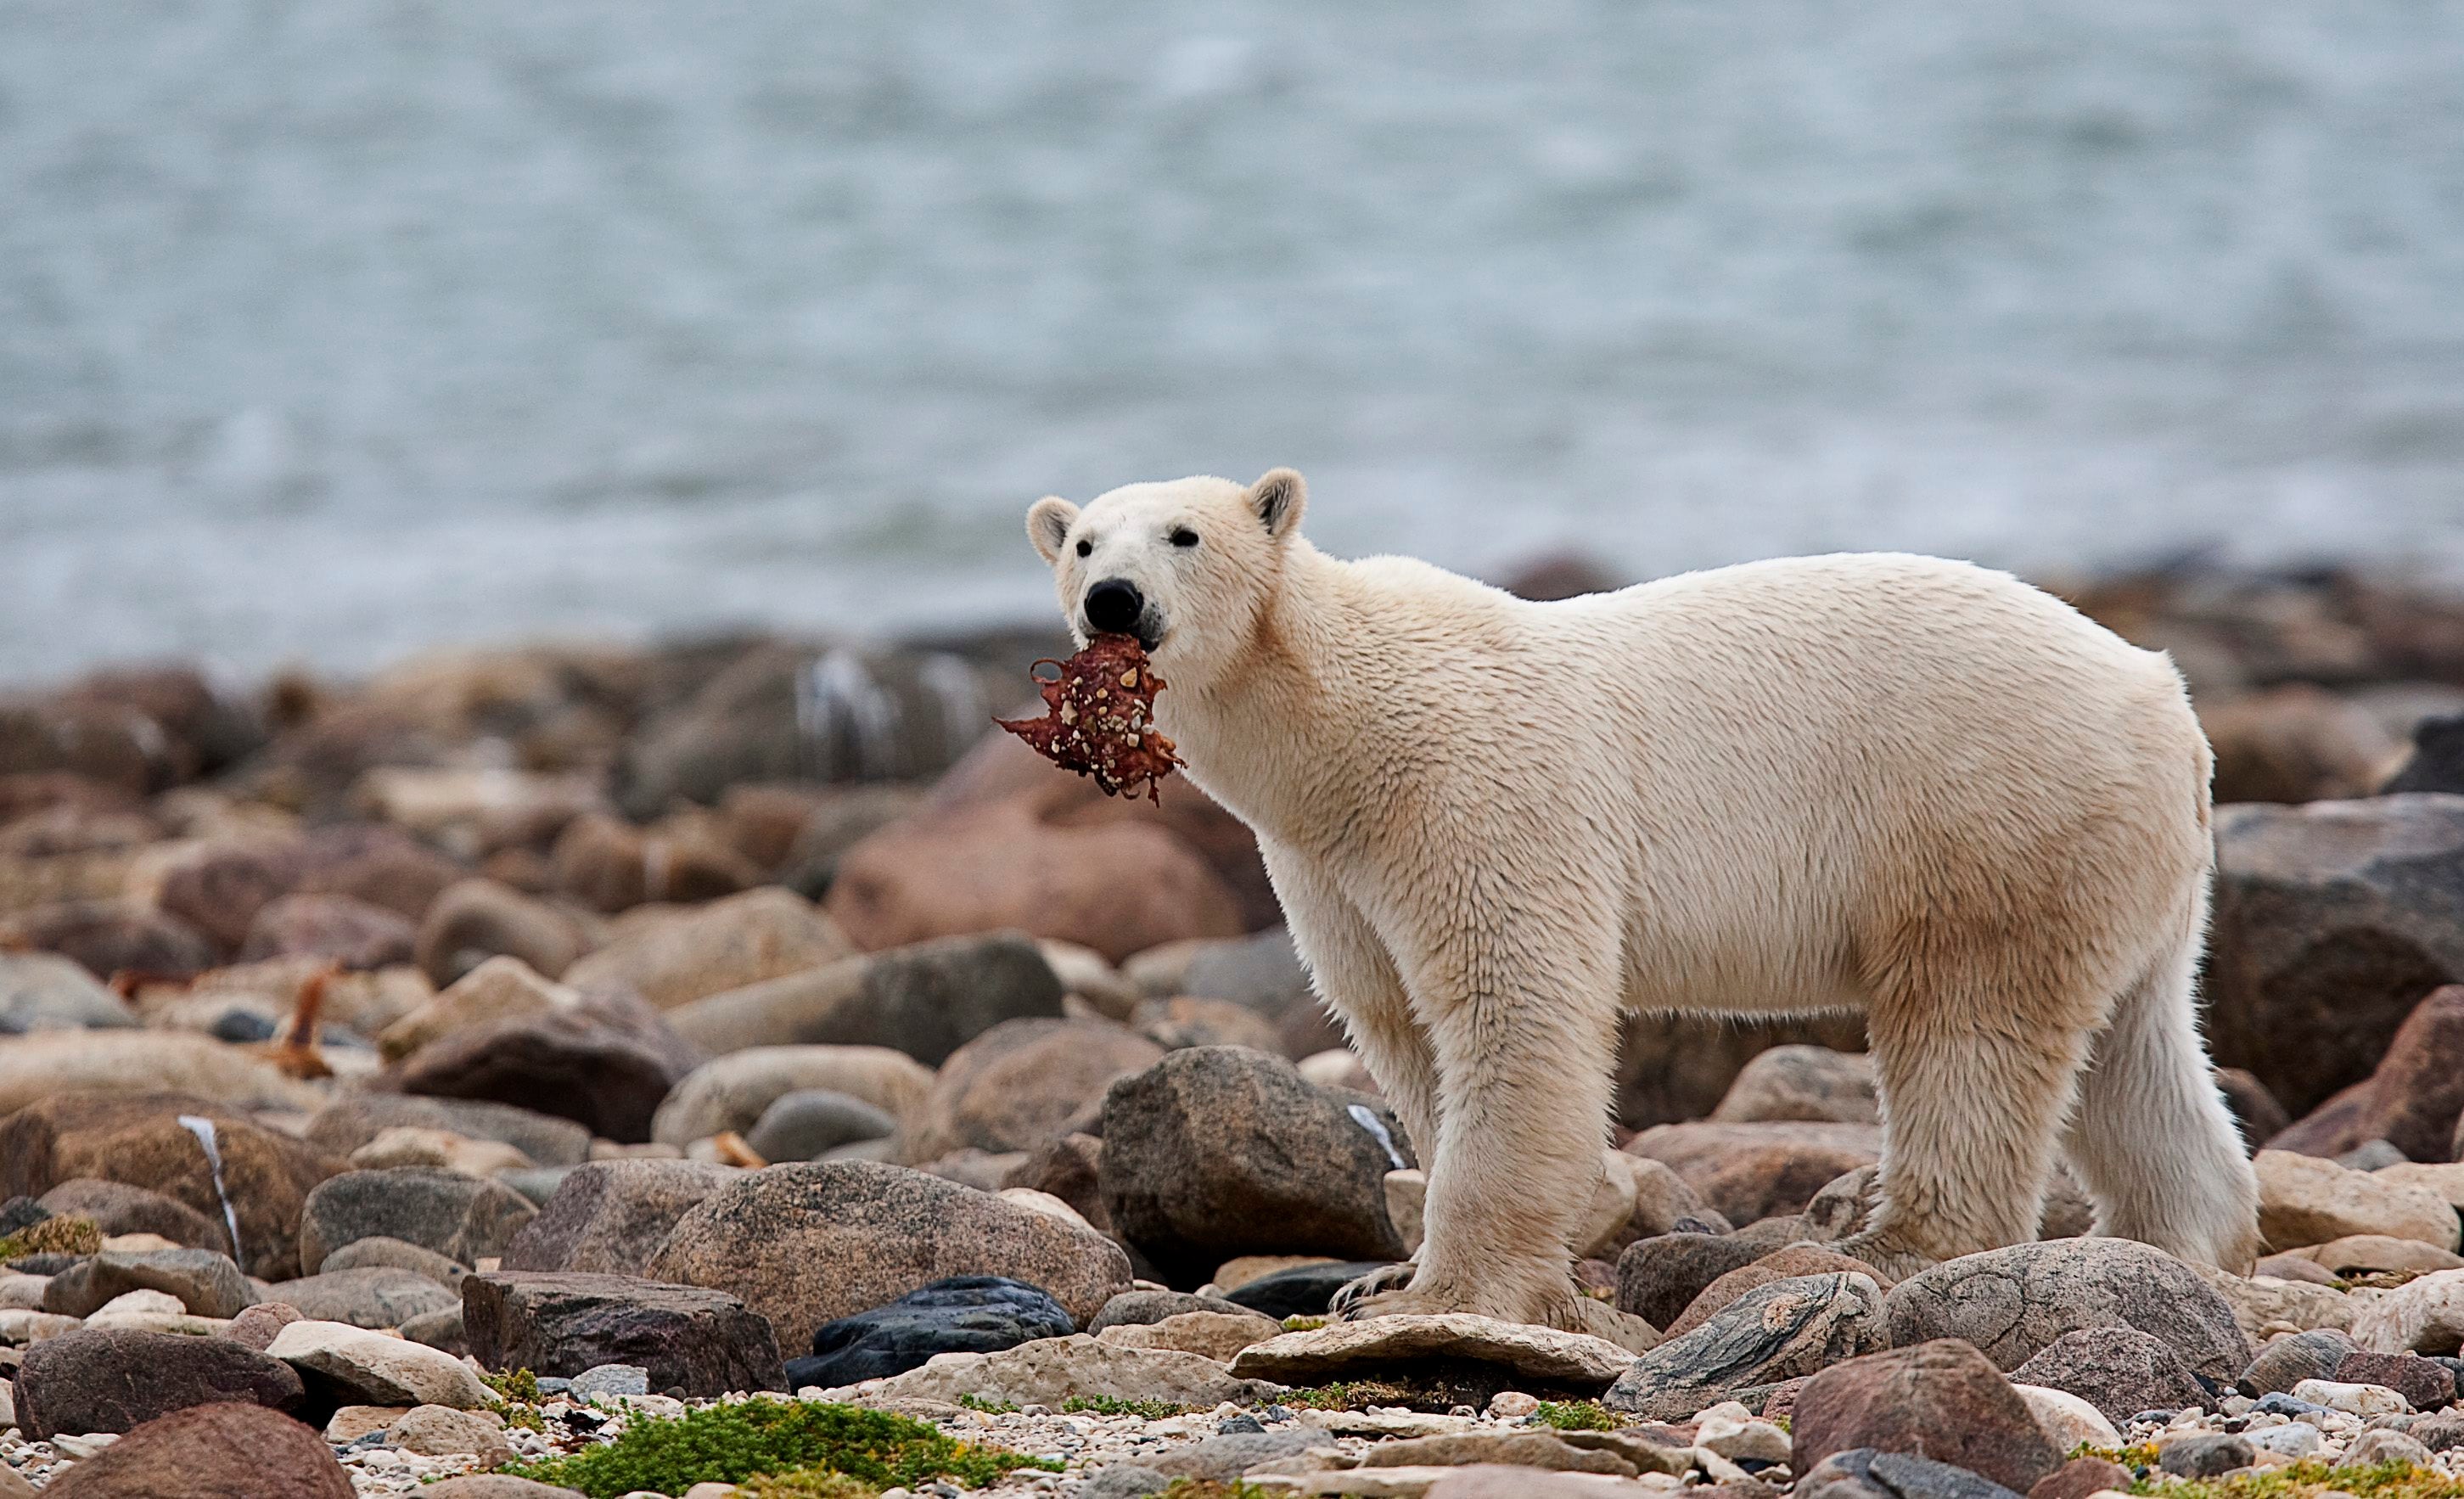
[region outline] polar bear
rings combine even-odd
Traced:
[[[1282,468],[1246,486],[1211,476],[1115,488],[1084,508],[1046,496],[1026,517],[1074,633],[1135,633],[1166,686],[1155,711],[1196,783],[1253,828],[1302,958],[1431,1166],[1417,1264],[1359,1290],[1349,1314],[1463,1312],[1564,1328],[1596,1328],[1603,1310],[1575,1290],[1569,1245],[1600,1174],[1618,1021],[1626,1008],[1763,1015],[1853,1008],[1864,1012],[1882,1091],[1885,1144],[1875,1210],[1846,1249],[1891,1272],[2032,1239],[2057,1148],[2097,1200],[2099,1231],[2146,1241],[2187,1260],[2246,1272],[2255,1254],[2256,1182],[2202,1047],[2192,993],[2211,886],[2210,754],[2178,672],[2042,591],[1976,565],[1909,555],[1852,554],[1749,562],[1560,602],[1532,603],[1410,559],[1333,560],[1301,536],[1305,480]]]

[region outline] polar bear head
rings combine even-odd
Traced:
[[[1306,504],[1306,484],[1299,473],[1279,467],[1248,486],[1209,475],[1123,486],[1095,498],[1084,510],[1056,496],[1038,500],[1027,513],[1027,532],[1038,552],[1053,568],[1062,610],[1080,646],[1099,633],[1133,633],[1155,658],[1158,672],[1176,686],[1201,691],[1230,666],[1252,636],[1261,611],[1272,597]]]

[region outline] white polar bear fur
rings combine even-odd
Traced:
[[[1893,1270],[2032,1239],[2057,1147],[2098,1201],[2100,1231],[2143,1240],[2191,1261],[2246,1271],[2255,1251],[2255,1181],[2198,1037],[2193,987],[2210,890],[2209,751],[2177,672],[2042,591],[1968,563],[1905,555],[1854,554],[1751,562],[1561,602],[1532,603],[1409,559],[1332,560],[1297,534],[1307,490],[1284,469],[1248,487],[1214,477],[1126,486],[1079,509],[1047,497],[1027,523],[1083,643],[1087,590],[1115,578],[1137,586],[1162,693],[1156,712],[1196,783],[1253,827],[1303,959],[1430,1164],[1425,1241],[1410,1282],[1355,1312],[1466,1312],[1573,1328],[1597,1321],[1572,1285],[1570,1245],[1597,1179],[1622,1009],[1763,1015],[1853,1007],[1864,1011],[1883,1093],[1885,1144],[1877,1209],[1851,1249]]]

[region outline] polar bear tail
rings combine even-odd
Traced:
[[[2071,1165],[2098,1203],[2098,1232],[2149,1243],[2188,1261],[2248,1274],[2258,1249],[2256,1179],[2238,1130],[2216,1085],[2198,1028],[2195,980],[2207,917],[2207,881],[2202,878],[2167,951],[2118,998],[2106,1028],[2096,1037],[2065,1143]]]

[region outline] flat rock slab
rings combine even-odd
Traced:
[[[1480,1363],[1502,1367],[1531,1382],[1594,1394],[1605,1390],[1637,1361],[1635,1354],[1604,1338],[1462,1313],[1376,1317],[1277,1336],[1243,1349],[1230,1365],[1234,1376],[1297,1385],[1317,1384],[1404,1365],[1438,1361]]]
[[[304,1320],[285,1325],[266,1350],[267,1354],[328,1383],[354,1404],[399,1405],[439,1404],[457,1409],[486,1409],[496,1403],[493,1396],[462,1360],[427,1346],[335,1322]]]
[[[872,1403],[922,1400],[955,1402],[963,1395],[1016,1404],[1040,1403],[1057,1407],[1070,1398],[1163,1400],[1203,1406],[1265,1399],[1282,1392],[1282,1385],[1228,1375],[1221,1365],[1197,1355],[1170,1351],[1122,1348],[1085,1334],[1043,1339],[989,1355],[961,1353],[938,1355],[921,1368],[892,1378],[829,1392],[832,1399],[858,1398]]]

